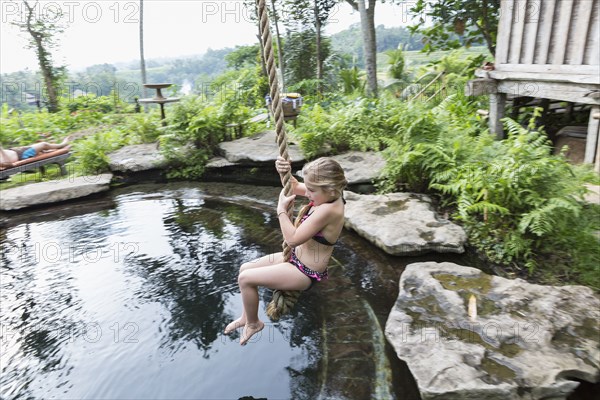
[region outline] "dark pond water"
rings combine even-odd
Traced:
[[[164,185],[141,185],[114,191],[109,195],[63,206],[4,217],[0,230],[1,262],[0,277],[0,399],[47,399],[237,399],[245,396],[274,399],[312,399],[320,397],[359,399],[370,398],[418,398],[409,375],[387,346],[381,330],[396,296],[398,277],[405,264],[423,259],[404,260],[387,256],[347,231],[336,249],[331,281],[304,295],[292,314],[275,323],[264,316],[264,307],[270,298],[269,290],[262,290],[261,314],[267,328],[247,346],[239,346],[239,336],[222,336],[223,327],[241,313],[241,298],[235,281],[240,263],[279,250],[281,238],[273,212],[279,188],[187,183]]]

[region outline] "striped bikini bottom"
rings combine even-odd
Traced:
[[[293,265],[297,267],[297,269],[311,279],[311,285],[307,290],[311,288],[316,282],[319,282],[324,279],[328,279],[328,273],[327,269],[323,272],[318,272],[311,269],[304,265],[297,257],[295,253],[295,249],[292,250],[289,262]]]

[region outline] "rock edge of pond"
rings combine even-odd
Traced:
[[[346,195],[348,202],[346,228],[353,230],[376,246],[393,255],[409,255],[425,253],[430,251],[462,253],[466,242],[466,235],[461,227],[441,217],[435,212],[431,199],[424,195],[400,193],[383,196],[364,196],[348,191]],[[155,143],[126,146],[108,155],[111,174],[61,179],[48,182],[34,183],[1,191],[0,211],[13,211],[80,198],[109,190],[111,182],[130,182],[144,173],[161,172],[168,164]],[[279,177],[274,171],[273,164],[279,152],[274,131],[266,131],[253,136],[219,144],[220,156],[210,160],[207,166],[207,179],[259,184],[264,183],[277,184]],[[373,183],[386,165],[381,153],[353,151],[332,157],[342,165],[346,173],[350,189],[359,192]],[[300,168],[305,161],[297,145],[290,143],[289,152],[295,167]],[[397,226],[404,226],[403,230],[398,232]]]
[[[505,399],[566,399],[582,381],[594,384],[600,380],[600,332],[597,324],[600,319],[600,297],[588,288],[580,286],[546,286],[529,283],[521,279],[507,279],[486,274],[477,269],[451,263],[422,262],[408,265],[400,277],[398,298],[387,320],[385,334],[400,359],[406,362],[416,381],[423,400]]]
[[[373,182],[380,174],[386,163],[380,154],[371,152],[350,152],[332,157],[338,160],[346,172],[349,183],[345,196],[347,203],[345,228],[355,232],[380,249],[395,256],[424,254],[429,252],[463,253],[467,237],[463,229],[437,213],[433,201],[429,196],[414,193],[370,194],[373,190]],[[444,356],[456,362],[444,372],[430,376],[437,369],[424,367],[424,363],[431,366],[429,352],[440,346],[425,346],[424,352],[407,352],[407,346],[398,343],[397,327],[412,321],[399,319],[399,315],[412,316],[423,312],[422,320],[426,320],[438,310],[450,307],[453,315],[464,311],[464,304],[456,305],[459,289],[449,288],[451,300],[433,301],[426,307],[417,301],[423,297],[434,299],[434,295],[424,295],[415,287],[407,294],[406,286],[416,267],[411,267],[410,272],[401,275],[399,301],[391,312],[386,331],[387,338],[415,376],[423,399],[438,399],[464,398],[480,398],[478,394],[489,393],[489,387],[501,388],[496,392],[513,397],[488,397],[495,398],[535,399],[550,394],[565,398],[578,384],[558,374],[554,383],[520,379],[521,384],[507,383],[505,375],[512,371],[511,366],[490,350],[491,343],[467,343],[462,347],[451,341],[454,347],[444,349]],[[125,147],[109,155],[111,174],[94,175],[32,184],[2,191],[0,198],[0,210],[13,212],[67,201],[108,191],[112,185],[135,183],[145,180],[160,180],[167,163],[155,144],[144,144]],[[266,131],[252,137],[223,143],[219,146],[220,156],[208,161],[205,177],[210,181],[225,181],[258,185],[278,185],[279,178],[274,171],[273,163],[278,153],[273,132]],[[485,388],[463,387],[464,378],[453,380],[447,377],[448,371],[466,369],[477,377],[468,381],[479,381]],[[598,382],[598,362],[595,356],[592,369],[575,375],[583,380]],[[294,169],[299,169],[306,162],[293,142],[290,146]],[[467,276],[482,273],[477,269],[455,265],[449,275],[461,270]],[[473,367],[473,357],[478,360],[488,360],[486,366]],[[588,288],[573,287],[576,293],[587,293]],[[564,327],[561,338],[574,334]],[[480,306],[485,308],[492,300],[482,300]],[[465,279],[459,274],[454,280]],[[468,346],[473,355],[463,349]],[[461,268],[472,270],[467,274]],[[494,383],[496,379],[502,380],[498,385]],[[403,331],[404,338],[411,336]],[[436,280],[438,286],[445,283]],[[525,398],[518,393],[527,393]]]

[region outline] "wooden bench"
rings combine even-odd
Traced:
[[[7,167],[0,167],[0,180],[5,179],[12,175],[23,172],[40,168],[41,174],[45,174],[45,166],[51,164],[56,164],[60,167],[61,175],[66,175],[67,171],[64,165],[67,159],[70,155],[70,148],[66,147],[61,149],[54,150],[49,152],[45,152],[34,157],[22,160],[12,163]]]

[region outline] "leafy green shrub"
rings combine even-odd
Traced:
[[[464,87],[467,81],[473,78],[475,69],[480,66],[485,58],[483,54],[473,55],[466,55],[465,50],[449,52],[439,59],[429,63],[421,68],[417,73],[417,78],[415,82],[407,86],[400,96],[403,98],[410,98],[418,93],[421,93],[419,97],[435,104],[446,99],[448,95],[464,92]]]
[[[125,135],[129,136],[128,142],[133,143],[151,143],[157,141],[163,130],[160,120],[153,114],[131,114],[127,120],[123,122],[123,127],[121,128]]]
[[[304,106],[299,117],[298,127],[292,134],[299,139],[299,143],[303,152],[307,157],[312,158],[329,150],[328,144],[330,139],[328,134],[333,118],[325,109],[318,104],[311,107]]]
[[[395,134],[381,139],[386,148],[383,153],[387,161],[382,178],[378,185],[381,191],[392,191],[399,188],[417,191],[425,191],[429,180],[427,170],[427,164],[422,160],[424,156],[422,145],[435,142],[442,133],[442,128],[439,124],[435,109],[431,109],[421,102],[396,102],[396,106],[390,107],[388,123]]]
[[[226,102],[233,102],[241,106],[261,108],[265,106],[265,97],[269,92],[268,78],[262,74],[262,70],[259,64],[255,66],[236,70],[228,71],[215,78],[208,87],[204,83],[203,93],[200,94],[205,102],[210,102],[216,104],[220,104]]]
[[[408,73],[406,67],[406,62],[404,52],[401,48],[389,50],[384,53],[388,56],[387,75],[388,73],[389,77],[399,81],[405,81],[408,77]]]
[[[353,102],[336,104],[337,107],[324,108],[317,104],[311,108],[305,106],[299,118],[299,126],[294,132],[300,139],[300,145],[303,151],[307,156],[312,157],[324,153],[332,153],[336,154],[351,149],[363,150],[372,149],[379,149],[380,142],[376,139],[381,135],[381,121],[386,118],[377,110],[378,104],[376,100],[360,98]]]
[[[110,115],[106,115],[92,110],[84,110],[72,113],[65,109],[61,109],[58,113],[49,113],[45,111],[39,112],[17,113],[9,116],[4,111],[0,120],[0,142],[5,145],[26,145],[43,139],[41,133],[46,137],[52,138],[43,140],[58,141],[73,131],[105,123],[110,120]]]
[[[65,131],[55,124],[56,119],[55,115],[45,112],[35,113],[20,113],[11,115],[0,119],[0,142],[5,146],[10,146],[25,145],[40,140],[42,133],[54,136],[56,134],[63,135]]]
[[[183,100],[175,105],[169,113],[167,133],[160,136],[162,151],[174,167],[169,171],[169,176],[175,178],[198,178],[203,173],[206,162],[212,155],[216,145],[224,140],[226,121],[224,115],[225,107],[221,107],[205,102],[200,96],[186,96]]]
[[[364,79],[364,74],[360,72],[356,66],[348,69],[340,69],[339,76],[341,80],[344,94],[351,94],[355,93],[364,94],[364,91],[366,82]]]
[[[340,109],[336,116],[336,119],[330,128],[334,139],[338,142],[338,152],[347,149],[364,151],[371,150],[380,150],[382,143],[380,139],[386,136],[390,133],[388,121],[388,114],[383,100],[378,101],[361,97],[344,108]]]
[[[377,151],[384,149],[391,143],[388,139],[403,135],[414,135],[423,140],[428,140],[435,119],[430,113],[425,105],[418,103],[408,103],[400,102],[391,96],[383,96],[379,99],[359,98],[353,100],[336,103],[325,108],[319,104],[312,107],[304,107],[299,119],[298,128],[293,132],[299,138],[302,151],[311,158],[320,153],[329,153],[336,154],[349,150],[366,151],[370,150]]]
[[[108,164],[109,160],[107,154],[127,144],[123,132],[117,129],[111,129],[111,130],[100,132],[77,141],[74,145],[74,150],[77,157],[77,169],[83,174],[96,174],[108,171]]]
[[[103,96],[97,97],[93,95],[84,95],[70,98],[61,98],[60,104],[62,108],[67,110],[68,112],[73,113],[84,110],[107,114],[105,113],[115,112],[115,99],[108,96]]]
[[[389,148],[384,153],[388,161],[381,186],[382,190],[392,190],[403,186],[411,190],[423,189],[424,182],[441,196],[442,204],[454,210],[454,216],[467,228],[470,243],[490,260],[501,265],[525,266],[530,273],[543,273],[542,265],[554,273],[583,279],[586,284],[599,288],[598,276],[600,261],[598,241],[591,232],[600,229],[600,221],[593,222],[582,216],[599,212],[585,205],[581,198],[585,192],[584,182],[591,178],[589,170],[573,168],[562,156],[552,155],[551,144],[544,132],[537,130],[533,118],[527,129],[509,119],[504,120],[509,135],[504,141],[497,141],[483,129],[479,129],[482,134],[476,135],[478,120],[463,117],[469,106],[463,99],[453,98],[432,109],[431,115],[435,115],[436,120],[425,123],[415,121],[415,126],[430,126],[425,131],[415,135],[404,133],[387,140]]]
[[[323,91],[328,89],[324,86],[328,83],[324,80],[314,79],[306,79],[297,83],[289,85],[286,92],[291,93],[299,93],[302,95],[304,102],[309,103],[317,103],[323,99]]]

